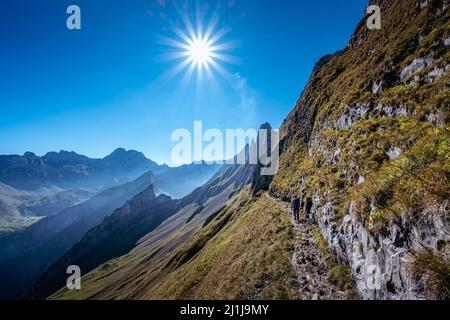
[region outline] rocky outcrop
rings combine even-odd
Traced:
[[[442,244],[450,242],[450,223],[448,213],[448,208],[442,208],[442,212],[423,212],[418,220],[413,220],[409,217],[400,217],[388,225],[383,233],[375,236],[368,232],[364,222],[359,220],[352,209],[355,204],[351,204],[348,213],[340,224],[335,222],[336,215],[330,202],[321,207],[314,205],[312,209],[313,215],[317,217],[317,223],[335,255],[340,263],[348,263],[352,267],[353,275],[357,290],[363,299],[420,299],[431,298],[425,290],[426,285],[415,280],[412,274],[412,266],[417,254],[427,250],[437,252],[442,250]]]
[[[313,236],[310,224],[306,221],[295,222],[292,217],[293,228],[296,244],[292,260],[294,268],[298,275],[299,290],[302,300],[346,300],[347,294],[330,281],[329,277],[330,267],[322,253],[318,249]]]
[[[404,82],[410,78],[411,76],[427,67],[432,65],[434,63],[433,59],[429,56],[426,57],[423,57],[415,59],[407,66],[401,71],[400,75],[400,79],[403,83]]]
[[[449,196],[448,173],[448,140],[450,142],[448,105],[449,57],[445,38],[448,33],[448,1],[385,1],[370,1],[383,7],[383,31],[369,31],[362,20],[345,50],[329,60],[314,72],[299,101],[282,126],[282,153],[279,172],[270,186],[270,194],[281,199],[288,199],[291,194],[300,194],[303,210],[317,225],[339,264],[350,265],[355,287],[362,299],[431,299],[448,296],[448,268],[443,267],[437,271],[436,266],[427,265],[422,273],[436,273],[434,281],[447,288],[439,295],[432,291],[433,283],[416,271],[421,256],[428,254],[444,265],[450,265],[450,245]]]
[[[264,174],[263,169],[273,166],[275,173],[278,159],[278,145],[272,146],[272,140],[275,144],[277,141],[275,136],[277,133],[273,129],[269,123],[266,123],[261,126],[259,130],[264,130],[266,135],[266,141],[261,141],[262,136],[258,136],[256,144],[251,150],[250,152],[255,152],[258,156],[258,163],[255,167],[253,175],[252,180],[251,186],[253,195],[255,195],[262,190],[267,191],[273,179],[273,174]],[[266,161],[270,163],[262,163],[262,160]],[[273,159],[270,162],[269,159]],[[265,157],[268,159],[263,159]],[[256,151],[254,150],[256,147]]]

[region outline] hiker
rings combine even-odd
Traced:
[[[291,205],[293,212],[295,221],[298,222],[300,222],[299,215],[300,204],[300,200],[297,196],[293,196],[291,200]]]

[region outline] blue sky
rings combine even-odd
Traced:
[[[308,79],[315,62],[322,56],[343,48],[363,14],[368,0],[320,0],[314,1],[292,0],[230,0],[188,1],[191,17],[196,19],[196,6],[205,23],[209,21],[214,8],[219,14],[218,31],[226,27],[229,31],[221,41],[233,41],[237,44],[225,52],[238,59],[237,63],[221,63],[230,76],[226,77],[214,73],[215,82],[195,79],[183,82],[185,72],[169,79],[166,74],[176,63],[162,59],[172,49],[160,42],[162,37],[178,39],[171,26],[180,22],[179,7],[184,0],[136,0],[132,1],[80,0],[35,0],[3,0],[0,5],[0,154],[23,154],[26,150],[41,155],[49,151],[70,150],[93,157],[103,157],[118,147],[139,150],[156,161],[170,163],[170,152],[175,143],[170,140],[171,133],[177,128],[192,130],[195,119],[203,121],[205,129],[255,128],[267,121],[277,128],[292,109]],[[66,8],[71,4],[77,4],[81,9],[82,30],[70,31],[66,28]]]

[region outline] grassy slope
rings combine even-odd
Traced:
[[[428,73],[435,67],[445,68],[450,62],[449,47],[444,45],[444,39],[450,36],[450,20],[448,12],[438,16],[433,13],[433,5],[439,1],[432,1],[425,9],[420,9],[416,1],[388,1],[392,4],[383,11],[383,30],[368,32],[362,24],[355,35],[366,35],[367,39],[359,46],[345,51],[333,58],[313,76],[297,105],[280,130],[285,138],[286,147],[280,159],[280,169],[271,186],[272,193],[282,196],[296,192],[308,197],[323,194],[322,200],[332,201],[338,217],[345,215],[351,200],[357,203],[357,212],[372,222],[371,229],[380,230],[386,221],[398,214],[442,203],[449,198],[450,152],[450,110],[449,69],[434,85],[426,82]],[[336,130],[333,125],[342,114],[346,105],[354,106],[358,103],[370,104],[371,108],[366,118],[359,119],[350,129]],[[411,85],[401,82],[399,78],[401,71],[415,59],[431,55],[435,61],[434,65],[417,72],[418,80]],[[411,113],[407,116],[390,116],[374,108],[380,104],[393,106],[394,110],[403,106]],[[401,149],[403,154],[397,160],[389,160],[386,151],[393,147]],[[384,80],[384,88],[381,94],[372,94],[372,84]],[[369,205],[371,200],[379,198],[378,211],[370,213]],[[315,145],[308,145],[304,140],[305,135],[315,140]],[[365,177],[365,183],[359,186],[356,182],[360,176]],[[337,161],[332,163],[333,153],[341,151]],[[303,118],[312,122],[308,125],[298,120]],[[434,115],[439,115],[440,121],[434,121]],[[298,182],[305,180],[303,186]]]
[[[285,211],[281,205],[263,195],[259,198],[251,199],[248,190],[244,190],[232,199],[226,209],[197,233],[193,237],[188,243],[154,262],[148,265],[148,255],[136,252],[112,261],[98,268],[83,278],[83,289],[79,291],[62,290],[54,295],[52,299],[82,299],[91,298],[98,299],[123,298],[146,299],[269,299],[296,299],[296,276],[291,264],[292,253],[294,246],[291,224]]]
[[[443,40],[450,38],[450,18],[448,9],[437,11],[443,1],[430,0],[425,8],[421,9],[417,0],[387,1],[390,5],[383,10],[382,31],[368,31],[362,23],[355,34],[367,38],[360,45],[339,53],[314,74],[297,105],[283,125],[280,133],[284,139],[284,149],[280,161],[280,169],[271,186],[271,194],[285,197],[293,193],[301,194],[304,198],[319,200],[317,214],[326,203],[331,203],[338,225],[349,211],[350,202],[354,204],[354,214],[374,236],[383,233],[388,225],[400,217],[407,217],[413,223],[419,223],[422,214],[432,214],[447,217],[450,194],[450,48]],[[450,246],[446,245],[438,255],[423,262],[419,256],[415,264],[422,275],[427,273],[431,287],[436,288],[434,297],[448,296]],[[335,124],[347,106],[354,109],[358,102],[370,106],[367,115],[359,119],[349,128],[337,130]],[[418,71],[403,82],[400,78],[400,73],[416,59],[432,57],[433,64]],[[391,106],[395,111],[405,107],[409,114],[392,116],[375,108],[380,105]],[[430,82],[429,73],[438,69],[445,70],[443,76],[435,82]],[[390,159],[386,151],[396,147],[402,152],[398,158]],[[383,80],[383,92],[372,93],[372,85]],[[362,183],[357,182],[363,177]]]

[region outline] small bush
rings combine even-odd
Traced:
[[[358,296],[353,287],[352,273],[350,266],[345,264],[340,264],[342,265],[337,265],[330,269],[329,277],[330,281],[342,290],[346,292],[348,299],[357,299]]]
[[[429,292],[435,299],[444,300],[450,300],[450,264],[441,257],[431,252],[425,252],[427,253],[420,254],[413,263],[413,274],[417,281],[422,281],[425,285],[425,290]]]
[[[328,275],[330,282],[337,286],[338,288],[346,293],[348,299],[358,299],[358,295],[353,286],[352,273],[350,266],[345,264],[337,265],[335,260],[328,246],[328,244],[321,234],[319,229],[317,226],[313,226],[312,229],[314,239],[317,246],[330,270]]]

